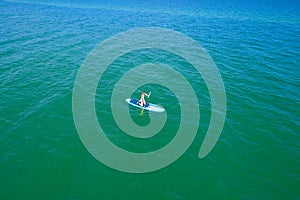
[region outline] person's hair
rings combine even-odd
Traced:
[[[143,91],[141,92],[145,93],[147,92]]]

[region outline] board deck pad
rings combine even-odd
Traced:
[[[130,103],[140,106],[138,102],[139,101],[135,99],[131,99],[130,102]],[[145,107],[144,105],[145,108],[149,106],[150,105],[147,101]],[[142,106],[141,105],[141,107],[142,107]]]

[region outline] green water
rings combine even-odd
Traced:
[[[97,7],[98,1],[89,1],[84,4],[67,1],[60,4],[47,1],[43,4],[27,4],[0,1],[0,179],[0,199],[299,199],[300,169],[299,137],[300,127],[300,73],[299,69],[300,57],[299,48],[300,44],[299,3],[290,1],[273,3],[265,1],[261,4],[224,2],[224,4],[200,1],[194,5],[200,9],[193,12],[193,4],[187,4],[180,9],[181,3],[163,4],[156,1],[146,3],[134,5],[127,2]],[[180,57],[167,52],[156,50],[142,50],[129,53],[116,60],[105,73],[97,89],[95,103],[98,119],[109,139],[121,148],[136,152],[147,152],[156,150],[167,144],[174,138],[180,122],[180,113],[177,99],[170,89],[155,84],[147,85],[137,89],[133,96],[138,98],[141,90],[145,88],[152,91],[151,101],[160,103],[169,111],[166,125],[160,134],[148,139],[133,138],[123,133],[114,122],[111,111],[109,99],[115,84],[125,71],[139,64],[150,62],[162,62],[172,66],[186,77],[196,92],[201,110],[200,122],[196,138],[188,150],[176,161],[166,168],[146,174],[133,174],[121,172],[107,167],[92,156],[81,142],[74,124],[72,112],[72,91],[77,72],[88,54],[102,41],[120,32],[139,27],[161,27],[175,30],[187,35],[203,46],[214,60],[222,76],[226,91],[227,101],[227,115],[221,137],[212,152],[203,159],[198,159],[198,153],[210,122],[210,97],[204,81],[190,68],[188,63]],[[136,124],[143,125],[150,123],[149,113],[145,111],[141,117],[139,109],[130,108],[131,115]]]

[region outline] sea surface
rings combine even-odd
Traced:
[[[291,0],[274,0],[252,1],[248,0],[176,1],[94,1],[58,1],[40,0],[38,1],[0,1],[0,199],[126,199],[130,200],[153,199],[265,199],[300,199],[300,11],[300,2]],[[165,126],[160,133],[152,138],[144,139],[134,138],[123,133],[115,122],[111,113],[110,100],[114,86],[126,71],[140,64],[160,62],[168,64],[178,71],[189,81],[197,96],[201,112],[197,136],[188,150],[175,162],[163,169],[149,173],[136,174],[121,172],[104,165],[92,156],[81,141],[76,129],[72,112],[72,92],[77,73],[88,54],[103,41],[117,34],[132,28],[157,27],[175,30],[194,39],[207,51],[214,61],[222,77],[226,91],[227,103],[226,119],[220,139],[212,151],[203,159],[198,159],[198,152],[210,123],[211,111],[210,95],[205,83],[200,75],[190,70],[189,65],[184,59],[171,53],[155,49],[134,51],[124,55],[111,64],[99,82],[95,96],[95,106],[98,119],[108,138],[121,148],[135,152],[150,152],[161,148],[173,139],[180,124],[180,106],[176,97],[168,88],[155,84],[149,84],[136,89],[132,97],[138,98],[142,90],[152,91],[149,101],[161,104],[167,109],[168,116]],[[136,124],[144,126],[150,123],[149,113],[145,111],[141,114],[139,109],[128,106],[125,101],[119,104],[129,110],[132,118]]]

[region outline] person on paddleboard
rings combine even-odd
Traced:
[[[144,90],[141,95],[140,100],[138,102],[139,105],[145,107],[146,106],[146,102],[144,98],[146,95],[149,99],[150,93],[148,95]]]

